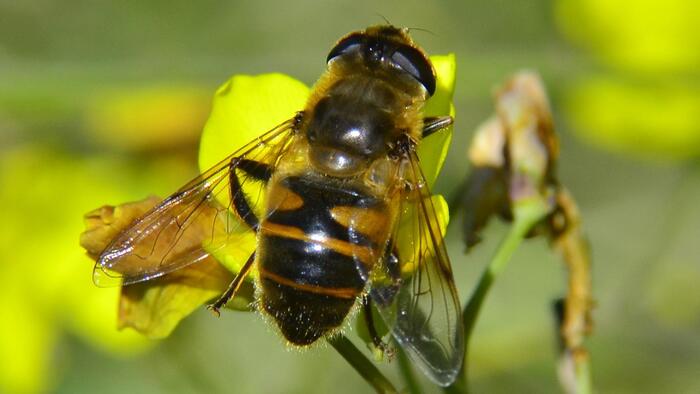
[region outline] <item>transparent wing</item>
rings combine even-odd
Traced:
[[[446,387],[454,381],[462,365],[464,350],[464,337],[460,305],[447,252],[443,240],[443,230],[446,223],[446,213],[436,209],[415,152],[410,152],[404,160],[402,174],[406,185],[395,199],[399,209],[386,250],[371,278],[370,294],[381,316],[392,331],[392,335],[413,361],[436,383]]]
[[[273,171],[279,159],[292,143],[296,119],[290,119],[246,145],[193,180],[164,200],[119,234],[99,256],[93,272],[93,281],[99,286],[127,285],[152,279],[205,259],[210,255],[214,255],[235,240],[240,240],[242,235],[250,235],[257,218],[262,217],[266,179]]]

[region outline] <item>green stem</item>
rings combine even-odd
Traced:
[[[406,384],[406,389],[408,393],[415,394],[420,394],[422,391],[420,386],[413,372],[410,361],[403,350],[399,348],[397,351],[399,369],[403,377]]]
[[[576,365],[576,394],[592,394],[592,381],[590,372],[589,357],[586,357],[584,360]]]
[[[465,360],[457,380],[454,385],[446,389],[445,392],[453,393],[458,392],[467,392],[466,369],[469,341],[482,305],[496,277],[502,273],[513,254],[528,233],[550,210],[545,202],[538,199],[522,201],[516,205],[514,212],[514,222],[505,238],[501,243],[490,263],[480,278],[476,289],[463,309],[463,320],[465,332]]]
[[[469,338],[482,304],[496,277],[502,273],[513,254],[531,228],[542,217],[532,218],[527,217],[528,220],[516,220],[513,224],[509,232],[499,247],[486,270],[485,270],[480,279],[477,287],[463,311],[463,319],[465,326],[465,333],[467,338]]]
[[[381,373],[370,360],[365,357],[345,336],[340,335],[327,340],[345,360],[374,388],[377,393],[399,393],[387,378],[381,374]]]

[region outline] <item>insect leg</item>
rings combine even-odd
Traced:
[[[422,134],[423,139],[424,138],[451,125],[453,122],[453,118],[450,116],[437,116],[435,117],[427,117],[423,119],[424,123]]]
[[[401,285],[401,274],[398,253],[395,247],[395,242],[392,240],[387,247],[384,253],[383,266],[383,274],[389,279],[390,283],[383,286],[384,287],[375,286],[371,288],[370,293],[374,301],[381,307],[386,307],[392,303]]]
[[[270,179],[272,172],[270,167],[266,164],[247,159],[239,158],[232,158],[229,175],[230,179],[230,190],[232,202],[237,215],[249,225],[252,229],[257,231],[259,221],[249,204],[242,189],[238,176],[235,171],[240,169],[248,174],[254,179],[261,181],[266,182]],[[229,286],[227,290],[222,295],[215,303],[208,306],[209,309],[218,316],[220,308],[224,307],[233,297],[240,287],[244,279],[250,270],[253,264],[255,256],[255,252],[253,252]]]
[[[244,279],[247,275],[252,267],[253,263],[255,259],[255,252],[253,252],[248,259],[244,265],[235,277],[231,283],[228,288],[220,297],[216,302],[206,307],[210,310],[218,317],[220,314],[219,310],[227,304],[234,296],[242,284]]]
[[[244,171],[250,175],[255,179],[266,182],[271,178],[272,174],[272,168],[268,164],[248,159],[239,158],[232,159],[232,164],[235,168],[240,169]]]
[[[249,204],[243,191],[236,170],[239,169],[249,174],[252,178],[266,183],[270,178],[272,174],[272,170],[269,165],[251,160],[236,157],[232,159],[230,169],[230,188],[231,198],[236,214],[247,224],[253,229],[257,231],[259,221]]]
[[[380,288],[376,287],[370,290],[371,296],[365,295],[362,299],[363,313],[370,336],[374,345],[390,358],[393,357],[395,350],[391,348],[385,343],[381,339],[377,332],[374,322],[372,307],[373,300],[381,305],[389,305],[396,295],[400,286],[400,268],[399,264],[398,253],[395,247],[395,242],[392,240],[387,246],[384,259],[384,270],[392,283],[386,287]]]
[[[384,343],[378,333],[374,324],[374,321],[372,309],[372,302],[370,298],[366,295],[362,297],[363,313],[368,332],[375,347],[379,349],[385,353],[391,354],[392,350],[388,346],[386,343]]]

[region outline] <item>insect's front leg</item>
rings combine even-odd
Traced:
[[[239,177],[236,173],[236,170],[240,170],[246,173],[252,178],[266,183],[272,177],[272,168],[267,164],[251,160],[236,157],[231,160],[230,171],[229,169],[231,199],[235,213],[252,229],[258,231],[259,220],[248,202],[242,187]]]
[[[436,132],[444,129],[450,126],[453,122],[453,118],[450,116],[437,116],[435,117],[425,117],[423,120],[424,125],[423,126],[422,137],[424,138]]]
[[[415,150],[417,143],[412,137],[407,134],[401,134],[396,140],[389,144],[389,157],[396,158],[405,157],[405,155]],[[436,117],[427,117],[423,118],[422,138],[423,138],[449,127],[453,122],[453,118],[450,116],[438,116]]]

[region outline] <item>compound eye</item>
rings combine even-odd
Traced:
[[[329,62],[337,57],[353,52],[358,52],[361,48],[364,42],[365,35],[358,33],[347,36],[336,44],[329,53],[327,58],[327,62]]]
[[[424,86],[430,96],[434,94],[436,87],[435,74],[434,76],[433,70],[427,58],[417,49],[407,46],[401,46],[392,54],[391,59],[395,66],[400,68],[409,74]]]

